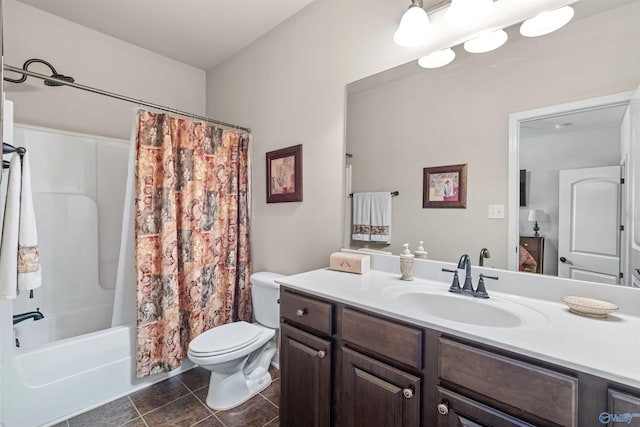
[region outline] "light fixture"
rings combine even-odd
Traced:
[[[535,237],[539,237],[541,235],[537,232],[540,230],[538,223],[539,220],[540,222],[543,218],[544,213],[542,210],[536,209],[531,209],[529,212],[528,221],[531,222],[535,222],[535,224],[533,228],[535,234],[534,235]]]
[[[448,64],[454,60],[455,56],[455,52],[450,48],[445,49],[434,52],[429,55],[420,58],[418,61],[419,66],[426,68],[436,68],[444,66]]]
[[[464,42],[464,49],[471,53],[485,53],[496,49],[506,43],[508,36],[504,30],[500,29],[492,31],[485,27],[484,34],[477,24],[484,19],[488,13],[498,12],[493,5],[497,0],[445,0],[428,11],[423,8],[423,0],[410,0],[411,4],[402,17],[398,28],[395,32],[393,38],[396,44],[403,47],[417,47],[431,42],[438,43],[438,36],[431,40],[431,36],[437,36],[430,21],[429,12],[440,12],[448,1],[448,6],[442,15],[445,22],[450,25],[466,29],[467,37],[477,36]],[[560,28],[570,21],[574,14],[574,10],[569,5],[549,11],[543,12],[523,22],[520,28],[521,35],[528,37],[533,37],[547,34]],[[419,58],[418,64],[424,68],[437,68],[447,65],[455,59],[456,54],[451,48],[444,46],[446,48]]]
[[[450,5],[443,16],[448,25],[459,27],[468,25],[481,19],[488,14],[490,5],[493,3],[493,0],[452,0]]]
[[[523,22],[520,28],[520,33],[526,37],[535,37],[545,35],[557,30],[567,24],[574,17],[574,9],[570,6],[565,6],[554,10],[542,12],[538,15]]]
[[[485,53],[496,49],[503,45],[507,41],[508,37],[507,33],[501,29],[491,32],[485,33],[473,39],[469,40],[464,43],[464,48],[467,52],[474,53]]]
[[[430,29],[430,22],[427,13],[422,6],[422,0],[412,0],[412,3],[407,11],[402,16],[398,30],[394,33],[394,42],[398,45],[404,47],[414,47],[427,43]]]

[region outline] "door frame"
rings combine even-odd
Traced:
[[[518,271],[519,219],[520,210],[519,203],[520,188],[519,181],[520,164],[519,160],[520,136],[520,124],[530,121],[603,108],[629,104],[635,91],[627,91],[619,93],[598,97],[591,98],[509,114],[509,156],[508,179],[508,220],[507,243],[507,270]]]

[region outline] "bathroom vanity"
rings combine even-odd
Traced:
[[[620,310],[606,319],[587,318],[570,313],[554,294],[568,292],[597,298],[600,285],[550,278],[554,283],[537,282],[529,274],[474,268],[474,285],[479,272],[498,274],[499,281],[486,284],[491,298],[484,300],[447,293],[450,275],[440,272],[442,267],[453,268],[450,264],[427,261],[416,262],[416,279],[412,282],[399,281],[398,256],[374,255],[372,261],[373,271],[363,276],[322,269],[281,279],[281,425],[286,426],[460,426],[589,426],[606,425],[616,417],[631,417],[631,425],[640,423],[640,328],[638,290],[618,288],[621,294],[610,298],[620,305]]]

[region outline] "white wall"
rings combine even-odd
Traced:
[[[343,204],[345,85],[349,82],[406,61],[415,53],[395,47],[391,38],[404,8],[389,0],[375,0],[366,3],[340,0],[320,0],[313,3],[239,54],[207,73],[207,114],[226,121],[252,127],[252,247],[254,271],[266,269],[289,274],[328,265],[329,254],[340,248],[342,240]],[[265,152],[303,143],[303,202],[266,204]]]
[[[14,0],[4,0],[4,63],[20,68],[27,59],[40,58],[50,62],[58,72],[75,78],[77,83],[90,86],[200,115],[205,112],[205,72],[57,17]],[[129,139],[133,122],[133,111],[136,105],[67,87],[46,87],[41,79],[29,77],[24,84],[4,83],[6,98],[15,101],[15,122],[98,135]],[[34,63],[28,69],[43,74],[50,74],[46,66]],[[20,78],[14,73],[4,73],[9,78]],[[142,26],[145,17],[140,17]]]
[[[330,252],[339,248],[342,242],[345,111],[345,84],[411,59],[411,53],[394,46],[391,40],[401,11],[390,1],[371,1],[364,9],[361,2],[316,1],[262,39],[207,74],[207,113],[225,120],[251,126],[253,130],[253,240],[254,270],[268,269],[288,273],[326,266]],[[487,203],[507,204],[508,113],[636,88],[640,74],[640,61],[634,53],[640,31],[635,24],[640,11],[638,4],[610,12],[615,16],[606,26],[593,26],[588,19],[567,26],[591,30],[578,35],[581,45],[575,48],[575,32],[559,41],[556,47],[545,52],[553,67],[545,69],[517,43],[507,43],[502,49],[519,55],[505,70],[495,66],[483,55],[471,58],[471,63],[485,63],[484,73],[467,78],[463,87],[454,86],[453,80],[442,81],[439,87],[431,86],[412,101],[414,110],[405,117],[433,125],[434,132],[411,135],[399,125],[386,143],[396,147],[400,141],[412,141],[415,147],[424,146],[430,156],[417,162],[416,155],[406,148],[409,161],[402,178],[412,181],[412,187],[405,192],[396,184],[393,189],[402,191],[397,203],[420,204],[421,168],[425,166],[469,162],[469,198],[467,210],[428,211],[419,222],[431,228],[411,234],[413,245],[419,240],[451,247],[446,260],[465,251],[472,253],[486,245],[496,254],[496,266],[506,266],[507,220],[487,223]],[[304,199],[303,203],[265,204],[264,152],[302,142],[304,153]],[[370,118],[369,123],[382,127],[387,117],[379,115]],[[525,84],[510,73],[523,73],[534,80]],[[615,47],[612,51],[597,49],[605,38]],[[472,119],[461,126],[458,117],[470,117],[460,110],[472,111]],[[473,216],[473,223],[462,226],[458,219],[462,216]],[[421,83],[404,91],[416,93],[429,83]],[[465,245],[469,237],[478,235],[478,244]],[[445,73],[455,73],[460,65],[455,63]],[[397,100],[386,98],[387,105],[400,105]],[[610,71],[619,69],[621,74],[612,79]]]
[[[615,127],[556,133],[538,136],[524,137],[520,138],[520,169],[527,169],[527,208],[521,208],[520,217],[520,235],[533,235],[533,224],[528,221],[528,212],[531,208],[544,210],[544,219],[539,221],[540,235],[545,237],[544,274],[557,275],[558,226],[559,170],[569,169],[619,165],[621,157],[621,129]]]

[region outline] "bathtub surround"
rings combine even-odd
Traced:
[[[248,280],[250,268],[248,166],[249,134],[237,130],[225,129],[205,123],[140,110],[138,114],[136,145],[136,209],[135,222],[137,301],[136,374],[138,378],[175,369],[186,355],[188,343],[205,330],[233,321],[251,319],[251,300]]]

